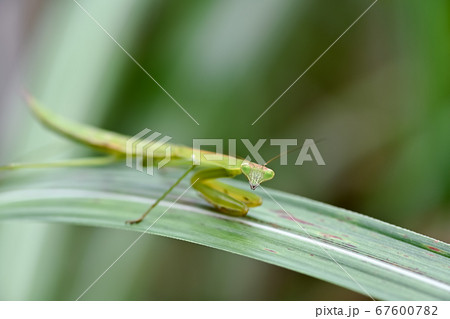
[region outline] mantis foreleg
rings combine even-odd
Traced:
[[[200,192],[205,199],[223,213],[234,216],[245,216],[247,213],[250,207],[258,206],[262,204],[262,200],[258,195],[223,183],[216,180],[215,179],[223,177],[233,177],[240,174],[240,170],[233,169],[219,168],[208,168],[200,170],[192,176],[192,180],[198,180],[193,186],[193,188]]]

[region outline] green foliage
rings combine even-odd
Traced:
[[[167,172],[152,177],[119,166],[110,168],[90,169],[68,169],[55,172],[48,170],[32,172],[19,178],[17,171],[3,179],[0,191],[0,219],[31,219],[48,222],[63,222],[81,225],[116,228],[160,235],[187,241],[235,253],[316,277],[379,299],[396,300],[450,299],[450,245],[362,215],[297,196],[273,190],[260,191],[264,197],[264,205],[251,210],[246,218],[227,217],[214,211],[193,191],[188,191],[178,202],[172,203],[189,186],[184,182],[140,224],[131,226],[123,222],[138,217],[150,204],[149,196],[153,200],[176,180]],[[249,186],[243,183],[235,183],[242,187]]]

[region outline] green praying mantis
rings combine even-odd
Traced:
[[[103,157],[85,158],[58,162],[50,164],[46,163],[12,164],[0,168],[4,169],[48,167],[103,165],[119,161],[125,161],[127,154],[136,157],[141,157],[143,163],[147,163],[148,157],[152,155],[151,162],[155,166],[163,160],[167,161],[167,151],[170,146],[170,156],[167,165],[188,167],[187,171],[136,220],[125,221],[129,224],[138,224],[192,171],[191,185],[205,200],[211,204],[221,213],[234,216],[245,216],[251,207],[261,206],[262,202],[261,197],[251,192],[220,182],[217,178],[230,178],[243,174],[247,177],[252,190],[256,189],[261,183],[272,179],[275,174],[273,170],[265,166],[242,159],[227,155],[219,154],[219,159],[210,159],[218,153],[195,149],[186,146],[168,143],[149,142],[142,150],[132,149],[127,149],[127,142],[131,137],[108,131],[69,120],[53,113],[41,106],[39,102],[28,94],[24,94],[27,102],[34,115],[48,128],[70,139],[88,146],[109,155]],[[144,150],[152,148],[151,155]]]

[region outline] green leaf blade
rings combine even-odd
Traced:
[[[19,219],[24,218],[52,222],[61,222],[92,226],[117,228],[160,235],[187,241],[238,254],[306,274],[362,293],[378,299],[395,300],[450,300],[450,245],[433,239],[362,215],[297,196],[267,189],[269,196],[263,190],[258,193],[264,197],[264,204],[260,207],[252,209],[246,218],[236,218],[217,213],[193,191],[188,191],[177,203],[172,202],[189,186],[186,181],[181,184],[139,225],[126,225],[124,221],[137,217],[174,182],[174,176],[165,173],[150,176],[118,166],[111,166],[106,168],[57,170],[42,170],[30,172],[13,172],[4,176],[0,185],[0,219]],[[239,186],[248,186],[238,182],[232,182]]]

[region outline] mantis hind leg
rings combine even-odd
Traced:
[[[227,177],[231,177],[240,174],[240,170],[232,170],[221,168],[211,168],[207,169],[201,170],[192,176],[193,185],[193,188],[197,190],[202,196],[207,201],[217,208],[221,212],[228,215],[237,216],[245,216],[247,213],[250,207],[255,207],[262,204],[262,200],[258,195],[223,183],[216,180],[214,178]]]
[[[120,158],[121,157],[111,155],[112,156],[91,157],[87,158],[71,159],[54,162],[44,163],[15,163],[4,166],[0,166],[0,170],[10,170],[26,168],[40,168],[63,167],[72,167],[95,166],[102,166],[104,165],[118,162],[124,159]]]

